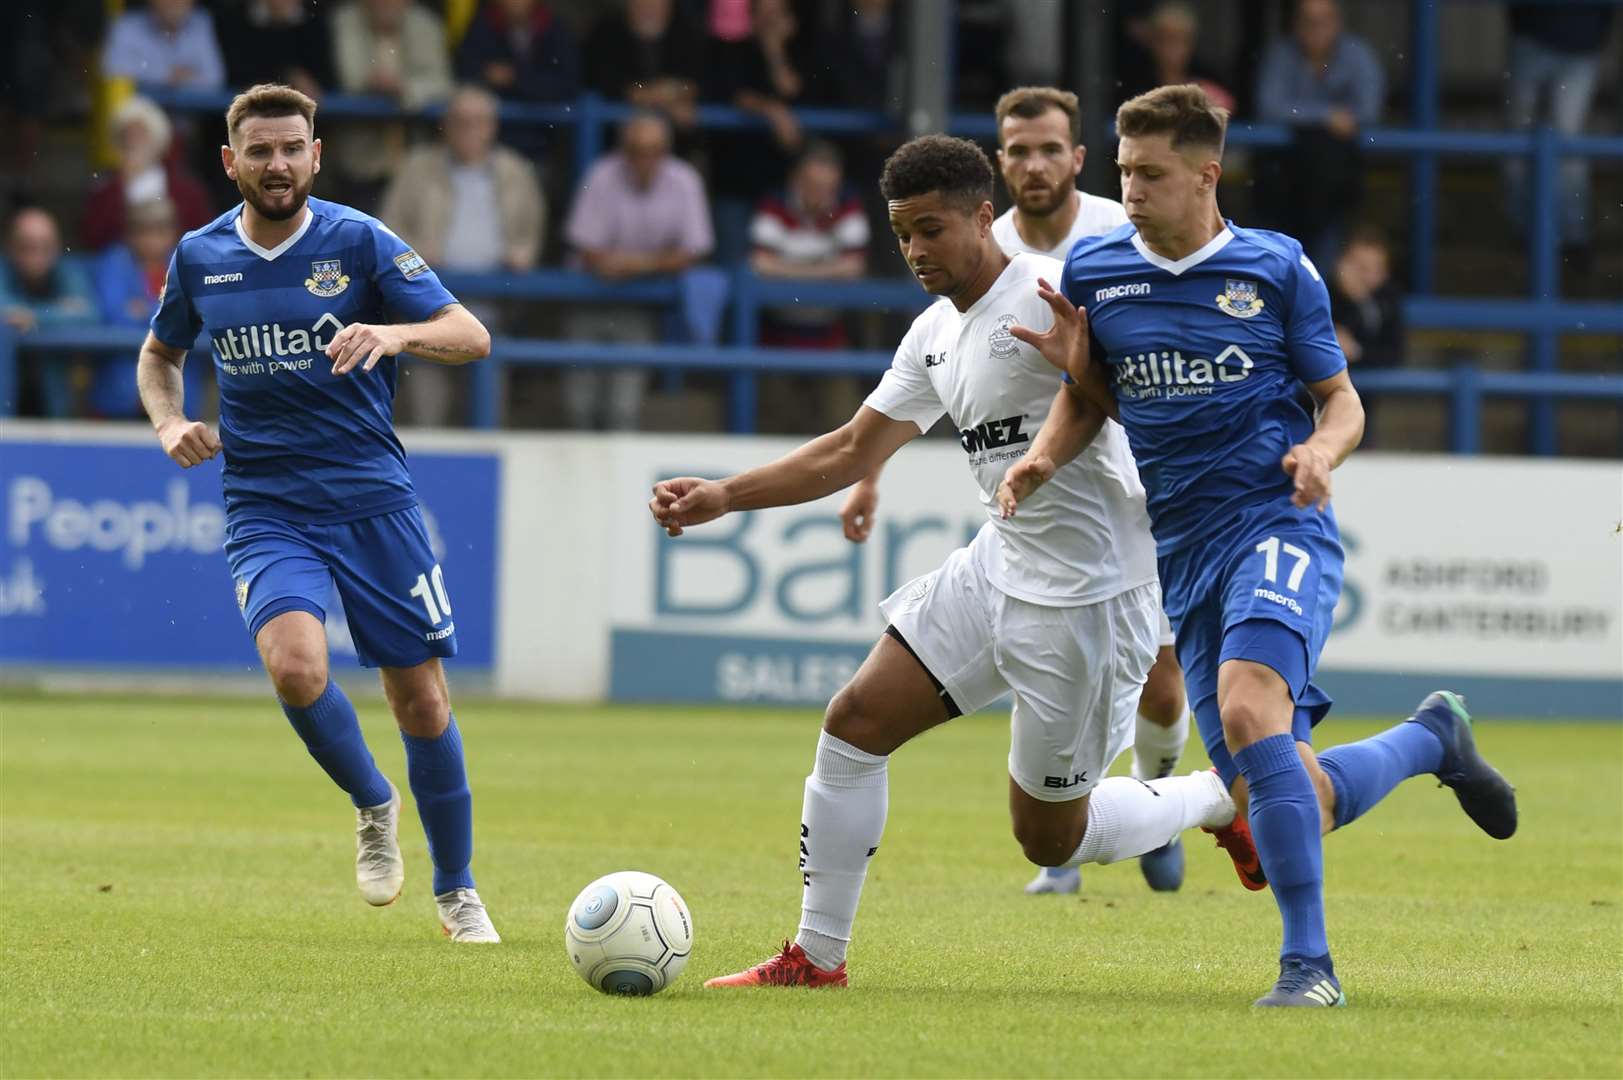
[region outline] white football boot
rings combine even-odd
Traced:
[[[483,903],[475,890],[470,888],[459,888],[435,896],[442,929],[454,942],[477,943],[499,943],[501,939],[490,919]]]
[[[401,894],[404,878],[404,864],[398,841],[398,828],[401,806],[401,795],[390,782],[391,799],[385,804],[356,810],[357,830],[356,883],[363,897],[372,906],[389,906]]]

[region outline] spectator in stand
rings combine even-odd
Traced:
[[[1231,111],[1235,108],[1235,97],[1207,71],[1197,63],[1195,57],[1199,31],[1198,17],[1191,5],[1174,0],[1157,5],[1146,22],[1142,41],[1146,54],[1146,64],[1133,81],[1123,83],[1121,101],[1166,85],[1197,84],[1213,103]]]
[[[101,250],[124,239],[126,210],[129,206],[161,200],[170,202],[182,231],[200,228],[216,215],[203,184],[183,166],[174,150],[171,125],[165,113],[147,98],[137,95],[126,100],[114,113],[111,120],[112,143],[118,160],[118,168],[94,184],[85,202],[80,225],[82,246],[90,250]]]
[[[1389,246],[1385,234],[1371,225],[1353,229],[1328,281],[1332,320],[1336,336],[1356,379],[1358,370],[1389,368],[1401,365],[1404,345],[1404,328],[1399,290],[1391,279]],[[1362,446],[1373,445],[1375,403],[1373,396],[1365,398],[1366,435]]]
[[[1335,0],[1298,0],[1291,37],[1272,44],[1264,56],[1257,91],[1259,120],[1292,126],[1294,143],[1284,154],[1270,155],[1259,181],[1259,201],[1280,211],[1282,230],[1296,237],[1319,265],[1331,266],[1339,249],[1343,223],[1361,202],[1363,191],[1362,156],[1357,143],[1357,132],[1378,122],[1384,95],[1384,72],[1374,50],[1360,38],[1343,30],[1341,12]]]
[[[809,142],[791,172],[786,190],[762,198],[750,229],[753,251],[750,261],[752,271],[763,277],[802,279],[857,279],[865,273],[869,227],[860,199],[842,190],[843,164],[839,152],[826,141]],[[766,345],[836,349],[846,344],[844,326],[837,313],[797,306],[765,313],[761,338]]]
[[[588,88],[612,100],[618,100],[664,113],[678,130],[690,130],[695,123],[698,88],[704,69],[704,41],[695,28],[675,12],[673,0],[627,0],[622,9],[601,17],[588,36],[585,48],[585,80]]]
[[[525,272],[536,267],[542,244],[545,207],[535,168],[523,155],[497,143],[499,100],[484,88],[470,85],[460,88],[451,98],[443,122],[444,143],[413,150],[387,188],[379,217],[440,272]],[[465,381],[463,368],[432,363],[411,363],[402,367],[401,396],[411,423],[440,427],[452,422]],[[501,331],[503,320],[499,305],[469,300],[466,305],[494,334]]]
[[[804,138],[791,106],[806,94],[808,68],[802,53],[808,41],[800,36],[798,22],[787,0],[755,0],[750,7],[750,33],[735,40],[712,38],[710,61],[711,78],[707,96],[762,117],[769,127],[769,136],[747,131],[718,133],[711,140],[711,184],[716,203],[717,259],[726,266],[742,260],[747,252],[749,222],[757,199],[782,182],[788,161],[799,152]]]
[[[564,21],[540,0],[486,0],[464,37],[456,55],[456,73],[461,80],[481,84],[506,101],[521,103],[547,103],[573,100],[581,89],[580,52],[575,36]],[[512,125],[503,133],[504,141],[535,157],[547,148],[547,131],[541,125]]]
[[[629,119],[621,129],[619,150],[598,160],[583,178],[566,224],[566,237],[581,267],[609,282],[650,275],[668,275],[683,272],[709,254],[715,243],[702,179],[692,165],[672,156],[670,123],[659,113],[644,111]],[[638,426],[647,373],[640,368],[607,372],[586,368],[564,374],[564,397],[574,428],[632,430]],[[579,340],[644,344],[658,340],[660,313],[643,306],[605,306],[573,308],[566,322],[566,336]]]
[[[1509,120],[1518,130],[1548,123],[1567,136],[1584,131],[1596,88],[1602,56],[1610,39],[1617,8],[1611,5],[1575,3],[1526,3],[1510,5]],[[1575,156],[1563,159],[1559,167],[1558,219],[1562,246],[1581,271],[1591,262],[1591,233],[1589,227],[1589,159]],[[1527,161],[1523,155],[1509,155],[1505,164],[1509,218],[1520,231],[1528,218]]]
[[[5,262],[0,267],[0,318],[19,332],[70,326],[94,326],[99,321],[88,275],[76,261],[65,258],[59,227],[49,212],[39,208],[25,208],[14,214],[8,231]],[[70,415],[72,403],[67,368],[60,356],[46,356],[30,369],[43,415],[59,418]]]
[[[173,205],[166,199],[160,198],[128,207],[125,241],[106,250],[94,266],[94,287],[102,321],[108,325],[144,330],[156,311],[170,260],[181,233]],[[136,359],[135,355],[98,360],[91,380],[88,400],[89,412],[98,417],[118,419],[142,417],[143,413],[136,384]],[[186,402],[195,406],[202,394],[204,365],[192,363],[183,368]]]
[[[102,74],[130,78],[140,87],[216,90],[226,86],[225,68],[212,19],[207,11],[197,9],[195,0],[151,0],[144,10],[126,11],[112,24],[102,55]]]
[[[239,88],[269,82],[285,83],[316,99],[335,84],[332,57],[333,48],[326,20],[317,13],[312,0],[248,0],[241,8],[222,18],[220,30],[230,82]]]
[[[338,87],[346,93],[386,96],[408,111],[447,99],[453,86],[443,23],[415,0],[350,0],[334,14],[332,30]],[[364,210],[373,209],[385,183],[396,170],[404,152],[405,130],[400,122],[346,122],[332,141],[332,150],[324,164],[335,166],[343,200]]]
[[[861,199],[843,189],[843,160],[830,143],[812,139],[792,167],[785,191],[762,198],[751,227],[753,250],[750,260],[752,272],[763,277],[792,279],[855,280],[865,274],[869,224]],[[766,375],[761,381],[761,411],[782,417],[789,430],[825,430],[852,414],[863,395],[857,379],[847,376]],[[835,350],[848,345],[845,324],[839,312],[798,305],[763,311],[760,342],[770,346]]]

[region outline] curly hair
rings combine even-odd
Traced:
[[[885,162],[880,181],[881,194],[888,202],[936,192],[971,209],[992,198],[994,174],[990,161],[981,147],[972,141],[938,134],[914,138],[897,149]]]

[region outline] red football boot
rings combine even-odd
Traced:
[[[848,986],[846,966],[843,962],[833,971],[824,971],[813,963],[800,946],[786,941],[781,952],[776,956],[760,964],[735,974],[713,978],[704,983],[704,987],[731,987],[776,986],[816,988]]]
[[[1268,887],[1267,878],[1261,866],[1246,814],[1238,814],[1229,825],[1219,828],[1202,827],[1202,831],[1214,836],[1218,846],[1226,850],[1233,860],[1238,877],[1245,888],[1252,891],[1260,891]]]

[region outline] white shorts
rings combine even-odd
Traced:
[[[1159,646],[1164,647],[1171,647],[1175,645],[1176,638],[1169,619],[1164,610],[1159,613]]]
[[[1028,794],[1041,801],[1072,801],[1090,792],[1118,755],[1132,744],[1139,695],[1157,652],[1162,620],[1160,586],[1153,581],[1096,604],[1052,608],[1011,597],[991,586],[970,547],[955,551],[938,570],[908,583],[880,604],[881,611],[961,713],[976,712],[1012,691],[1010,776]]]

